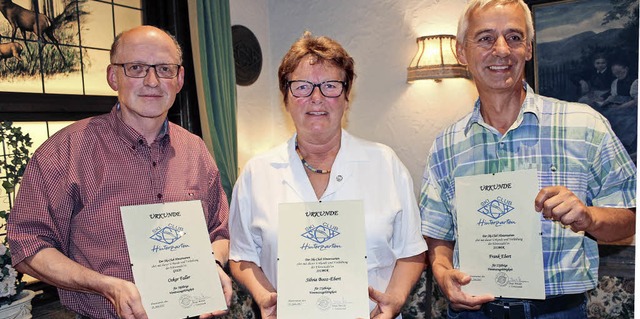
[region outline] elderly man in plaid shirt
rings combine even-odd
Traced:
[[[462,63],[467,64],[473,76],[479,95],[472,112],[445,130],[436,139],[430,151],[425,170],[420,202],[423,232],[429,247],[428,253],[435,279],[450,302],[448,318],[587,318],[585,292],[596,287],[599,256],[596,240],[613,241],[629,237],[635,233],[636,167],[604,117],[586,105],[561,101],[535,94],[524,81],[524,63],[532,57],[533,24],[530,11],[522,0],[471,0],[461,18],[458,29],[457,55]],[[470,216],[456,209],[456,198],[465,195],[456,193],[454,179],[458,177],[518,170],[537,167],[539,193],[530,205],[545,218],[541,222],[545,292],[545,300],[511,299],[497,298],[491,295],[468,295],[460,288],[471,281],[471,277],[459,270],[457,240],[459,236],[456,221]]]

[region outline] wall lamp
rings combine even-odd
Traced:
[[[452,35],[434,35],[430,36],[423,36],[416,39],[418,49],[407,70],[407,82],[425,79],[432,79],[439,83],[444,78],[471,78],[466,66],[459,63],[455,53],[456,37]]]

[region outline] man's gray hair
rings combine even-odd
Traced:
[[[513,4],[519,5],[525,11],[526,27],[526,32],[525,36],[527,42],[532,43],[533,41],[535,31],[534,30],[532,14],[526,3],[522,0],[470,0],[464,10],[458,22],[457,37],[457,42],[463,44],[466,40],[467,32],[471,13],[477,9],[482,9],[489,6],[493,6]]]

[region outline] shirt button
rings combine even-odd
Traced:
[[[152,162],[152,166],[154,167],[158,164],[155,162],[156,161]]]
[[[158,193],[157,196],[158,199],[162,199],[163,195],[160,193]]]

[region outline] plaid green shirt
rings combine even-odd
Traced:
[[[473,112],[443,131],[436,139],[430,151],[424,174],[420,202],[423,235],[442,240],[455,241],[457,237],[457,216],[454,181],[455,177],[537,168],[539,188],[556,185],[563,185],[572,191],[588,206],[635,208],[636,180],[636,167],[604,117],[586,105],[561,101],[536,94],[524,83],[527,94],[520,113],[511,128],[503,135],[483,121],[480,111],[480,100],[476,101]],[[586,291],[596,287],[599,260],[597,243],[582,232],[576,233],[569,228],[562,228],[559,223],[544,220],[541,215],[543,238],[543,256],[546,295],[572,294]],[[454,267],[459,268],[457,243],[454,252]]]

